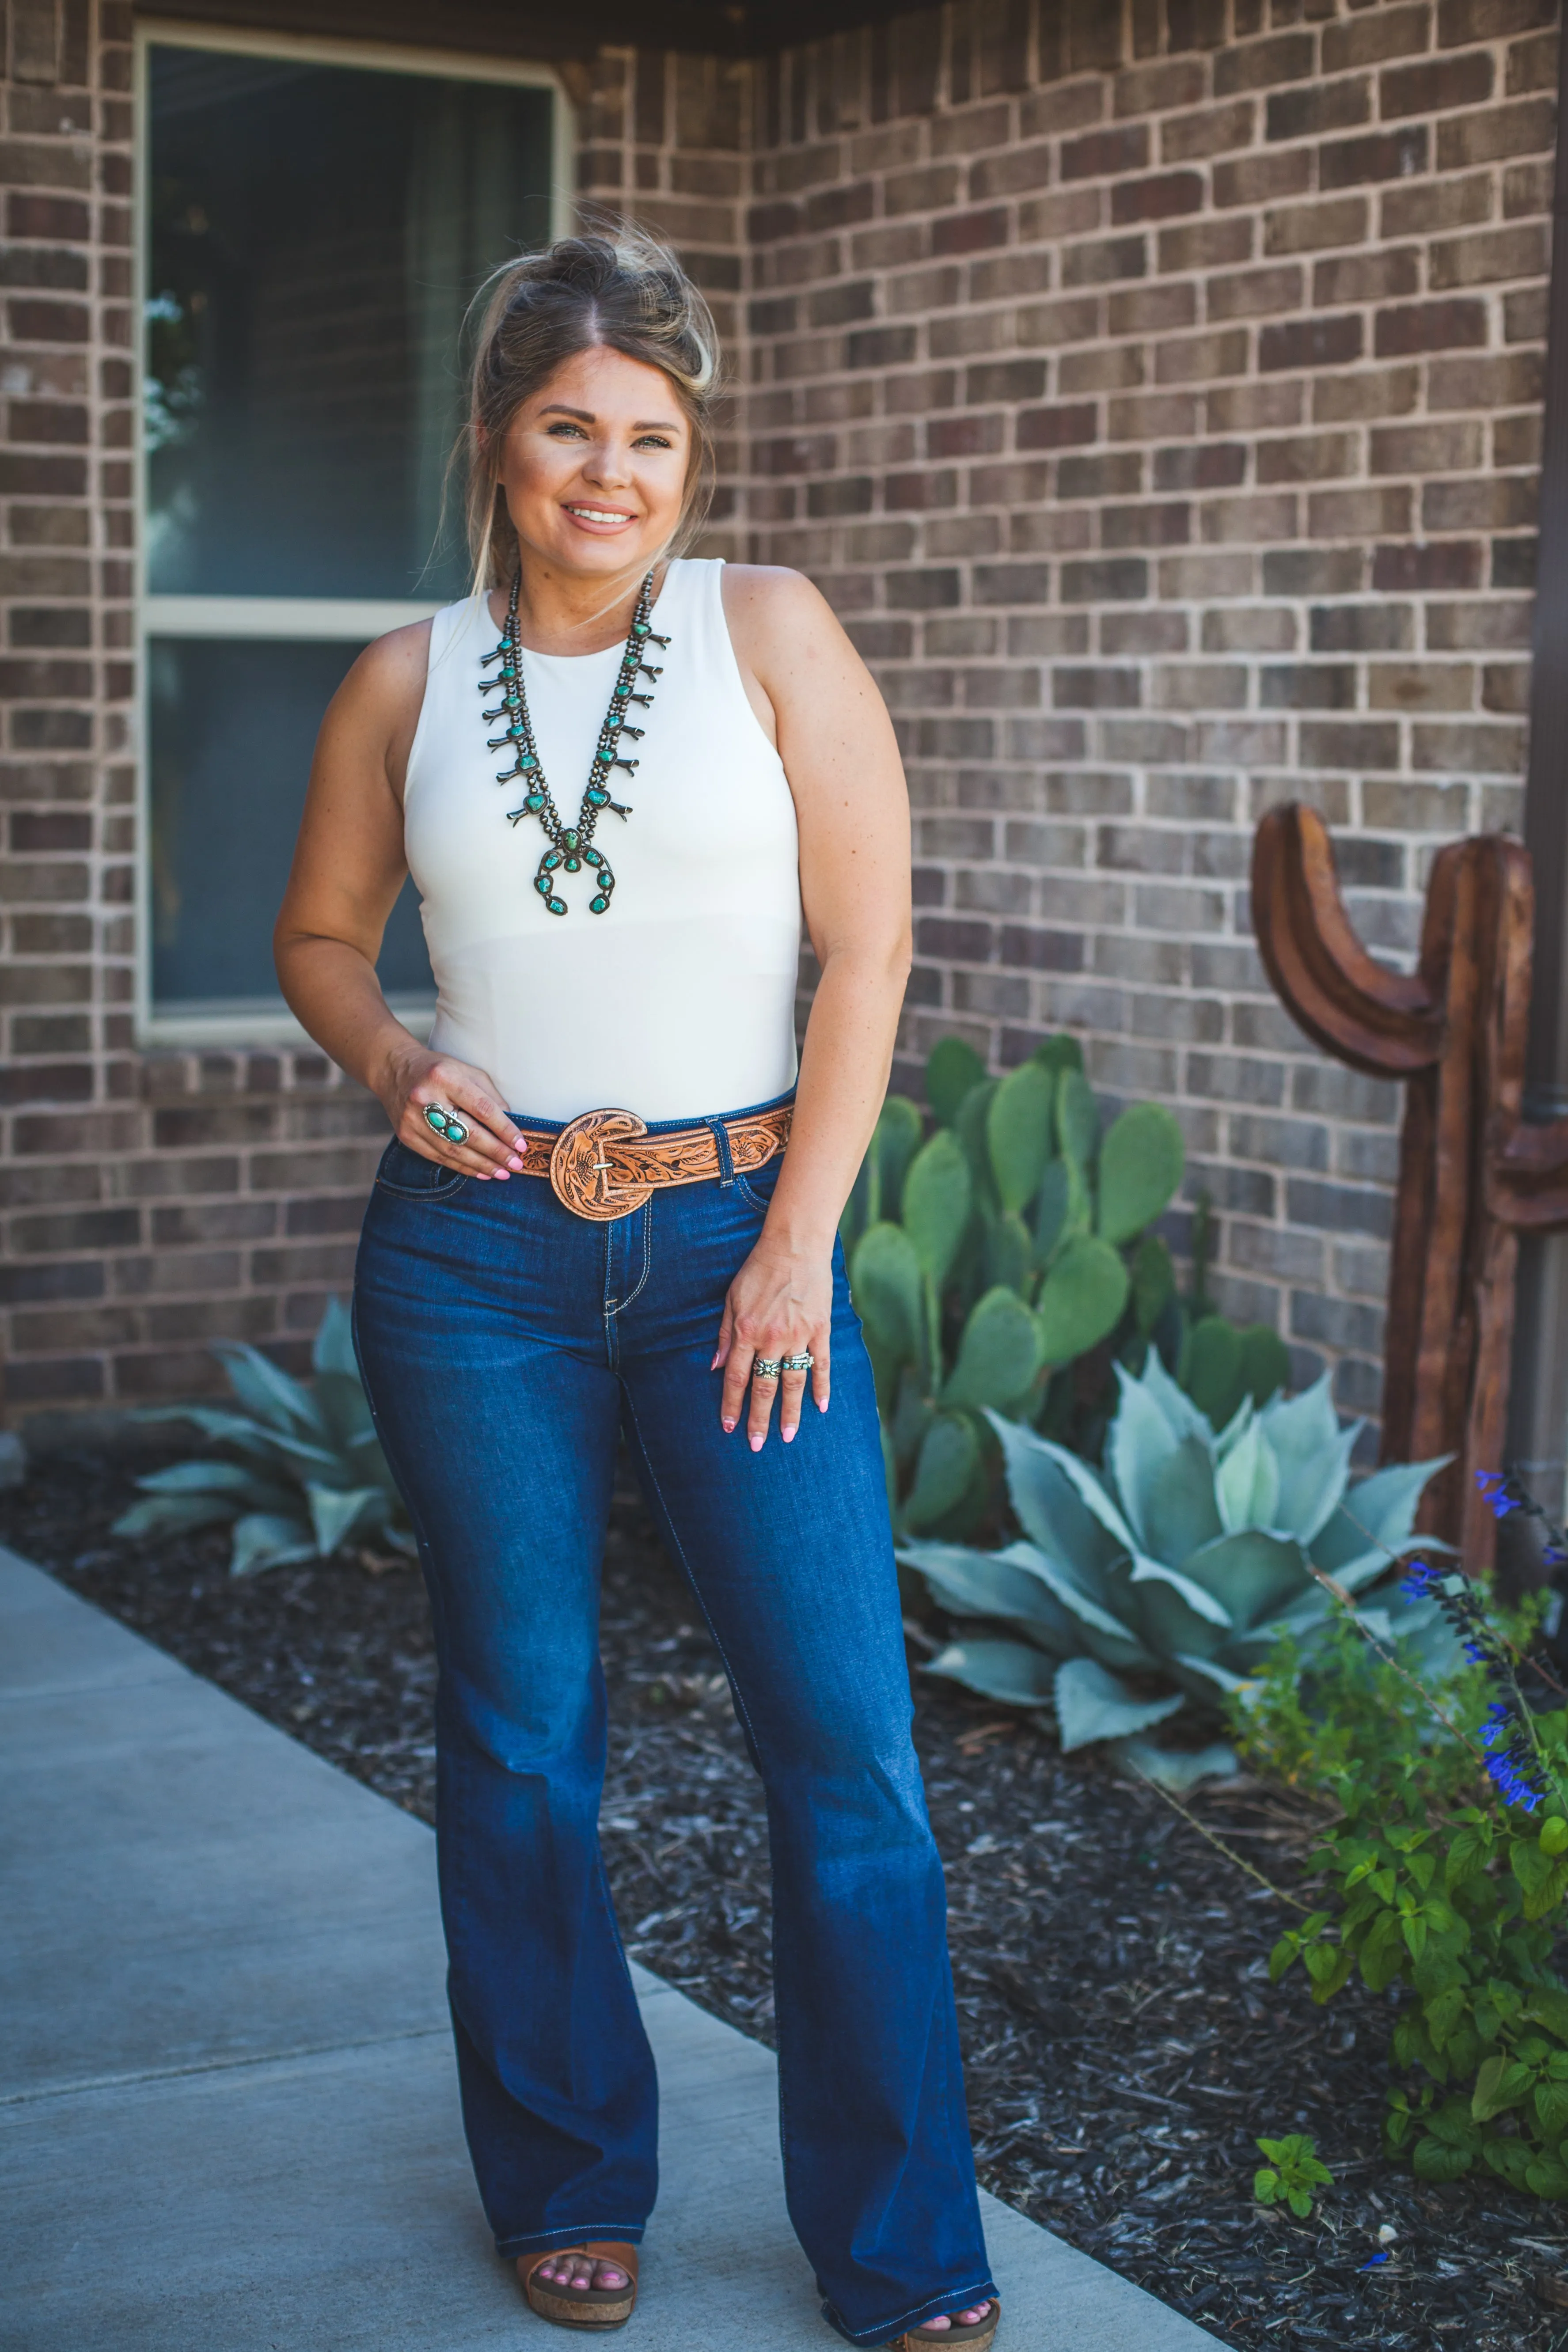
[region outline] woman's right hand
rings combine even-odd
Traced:
[[[377,1090],[399,1142],[420,1155],[479,1179],[505,1181],[510,1174],[522,1171],[525,1140],[511,1120],[487,1073],[453,1057],[416,1046],[397,1057]],[[438,1134],[424,1115],[432,1105],[456,1114],[468,1131],[467,1142],[458,1144]]]

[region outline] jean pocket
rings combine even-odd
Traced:
[[[395,1137],[389,1143],[377,1168],[375,1181],[378,1188],[400,1197],[427,1202],[441,1202],[452,1198],[470,1181],[465,1171],[452,1170],[411,1150]]]
[[[781,1173],[784,1155],[779,1151],[768,1161],[745,1175],[737,1173],[734,1181],[735,1189],[742,1198],[761,1214],[765,1214]]]

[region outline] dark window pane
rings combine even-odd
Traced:
[[[161,42],[151,48],[148,292],[149,587],[153,593],[388,597],[458,595],[467,585],[460,527],[449,527],[437,547],[444,464],[462,414],[459,330],[466,303],[489,268],[549,235],[551,96],[543,89],[210,52]]]
[[[225,1009],[223,999],[280,1006],[271,953],[271,930],[286,882],[317,732],[324,709],[361,647],[353,644],[160,639],[149,644],[150,737],[153,817],[153,994],[158,1010]],[[435,997],[415,895],[406,882],[388,925],[378,971],[388,995]]]

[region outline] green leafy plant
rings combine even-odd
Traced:
[[[1277,2140],[1259,2138],[1256,2145],[1269,2162],[1254,2174],[1254,2200],[1268,2207],[1285,2204],[1299,2220],[1310,2219],[1318,2189],[1332,2184],[1333,2172],[1318,2158],[1313,2137],[1293,2133]]]
[[[138,1419],[193,1425],[222,1450],[149,1474],[135,1482],[143,1497],[114,1522],[114,1534],[145,1538],[226,1521],[234,1526],[229,1571],[237,1576],[291,1562],[335,1555],[352,1545],[371,1542],[411,1553],[416,1548],[374,1431],[354,1356],[348,1314],[339,1301],[330,1301],[312,1347],[313,1377],[308,1384],[294,1380],[253,1347],[234,1341],[215,1344],[236,1401],[232,1408],[190,1405],[150,1409]]]
[[[973,1532],[991,1505],[1000,1459],[986,1415],[1026,1421],[1090,1453],[1103,1425],[1110,1362],[1117,1356],[1138,1370],[1152,1340],[1210,1416],[1226,1422],[1248,1394],[1259,1404],[1289,1374],[1284,1344],[1264,1326],[1242,1332],[1205,1308],[1201,1261],[1193,1300],[1180,1299],[1168,1244],[1149,1230],[1172,1202],[1184,1173],[1184,1143],[1176,1120],[1163,1106],[1138,1103],[1122,1111],[1104,1135],[1076,1040],[1058,1035],[1003,1078],[993,1078],[963,1039],[942,1039],[926,1066],[933,1132],[908,1097],[889,1097],[844,1217],[852,1286],[876,1371],[891,1503],[904,1530],[955,1538]]]
[[[1568,1712],[1548,1660],[1532,1653],[1544,1610],[1540,1595],[1506,1613],[1462,1572],[1416,1560],[1404,1581],[1408,1598],[1439,1609],[1464,1660],[1440,1681],[1423,1683],[1416,1661],[1363,1623],[1357,1637],[1378,1654],[1371,1675],[1343,1642],[1322,1648],[1314,1676],[1300,1680],[1289,1657],[1273,1657],[1236,1723],[1245,1759],[1258,1771],[1279,1771],[1332,1809],[1309,1864],[1323,1899],[1274,1946],[1269,1972],[1278,1980],[1300,1962],[1317,2004],[1333,2000],[1355,1976],[1396,2009],[1389,2053],[1398,2077],[1388,2094],[1384,2148],[1429,2181],[1453,2180],[1482,2166],[1527,2194],[1568,2202],[1568,1991],[1554,1964],[1568,1906]],[[1521,1505],[1544,1517],[1514,1482],[1485,1473],[1477,1479],[1500,1517]],[[1377,1736],[1363,1739],[1369,1691],[1391,1697],[1395,1678],[1415,1697],[1392,1707]],[[1549,1559],[1568,1557],[1562,1530],[1550,1527]]]
[[[1115,1368],[1121,1397],[1107,1438],[1102,1471],[1024,1425],[991,1415],[1006,1463],[1007,1491],[1024,1538],[993,1552],[935,1540],[903,1539],[898,1552],[952,1617],[994,1623],[966,1627],[925,1669],[1008,1704],[1054,1703],[1063,1748],[1137,1737],[1192,1706],[1213,1717],[1256,1675],[1283,1633],[1306,1652],[1331,1626],[1335,1602],[1314,1570],[1350,1596],[1375,1585],[1409,1544],[1416,1505],[1438,1462],[1383,1468],[1348,1490],[1350,1459],[1361,1423],[1341,1428],[1325,1378],[1300,1396],[1255,1408],[1249,1398],[1219,1433],[1150,1350],[1141,1376]],[[1434,1601],[1394,1593],[1364,1612],[1380,1635],[1428,1643],[1439,1660],[1455,1655],[1454,1640]]]

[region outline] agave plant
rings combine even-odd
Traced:
[[[144,1497],[113,1523],[116,1535],[146,1538],[226,1521],[234,1523],[229,1571],[237,1576],[288,1563],[330,1556],[366,1538],[409,1553],[416,1548],[375,1434],[353,1352],[348,1311],[335,1299],[330,1300],[312,1348],[313,1377],[308,1385],[292,1379],[253,1347],[238,1342],[216,1342],[212,1352],[223,1362],[237,1404],[232,1408],[191,1405],[152,1409],[137,1416],[143,1421],[190,1423],[227,1452],[186,1461],[142,1476],[136,1482]]]
[[[1242,1332],[1215,1314],[1197,1318],[1177,1297],[1170,1250],[1150,1229],[1173,1200],[1184,1172],[1183,1134],[1169,1109],[1151,1103],[1128,1107],[1104,1134],[1076,1040],[1058,1035],[1003,1079],[988,1077],[976,1053],[956,1036],[940,1041],[926,1067],[927,1094],[937,1125],[928,1139],[921,1109],[908,1097],[889,1097],[845,1216],[852,1288],[876,1370],[892,1507],[902,1529],[952,1538],[970,1534],[985,1512],[999,1456],[984,1415],[999,1413],[1085,1443],[1074,1365],[1106,1344],[1138,1369],[1152,1340],[1217,1423],[1228,1420],[1246,1395],[1260,1402],[1287,1377],[1284,1344],[1264,1326]]]
[[[940,1541],[905,1541],[899,1549],[944,1610],[959,1619],[1003,1621],[1009,1633],[966,1632],[932,1658],[927,1669],[1005,1703],[1053,1703],[1064,1748],[1138,1736],[1191,1706],[1213,1716],[1246,1682],[1282,1632],[1293,1632],[1306,1654],[1337,1604],[1310,1572],[1319,1569],[1352,1597],[1377,1584],[1411,1543],[1415,1506],[1440,1461],[1384,1468],[1350,1487],[1349,1465],[1361,1423],[1341,1427],[1325,1378],[1295,1399],[1244,1403],[1220,1433],[1151,1350],[1142,1377],[1117,1367],[1121,1400],[1107,1438],[1104,1471],[1018,1423],[991,1416],[1005,1457],[1008,1492],[1025,1538],[993,1553]],[[1432,1668],[1453,1664],[1453,1642],[1434,1602],[1403,1603],[1397,1595],[1361,1612],[1374,1633],[1415,1640]]]

